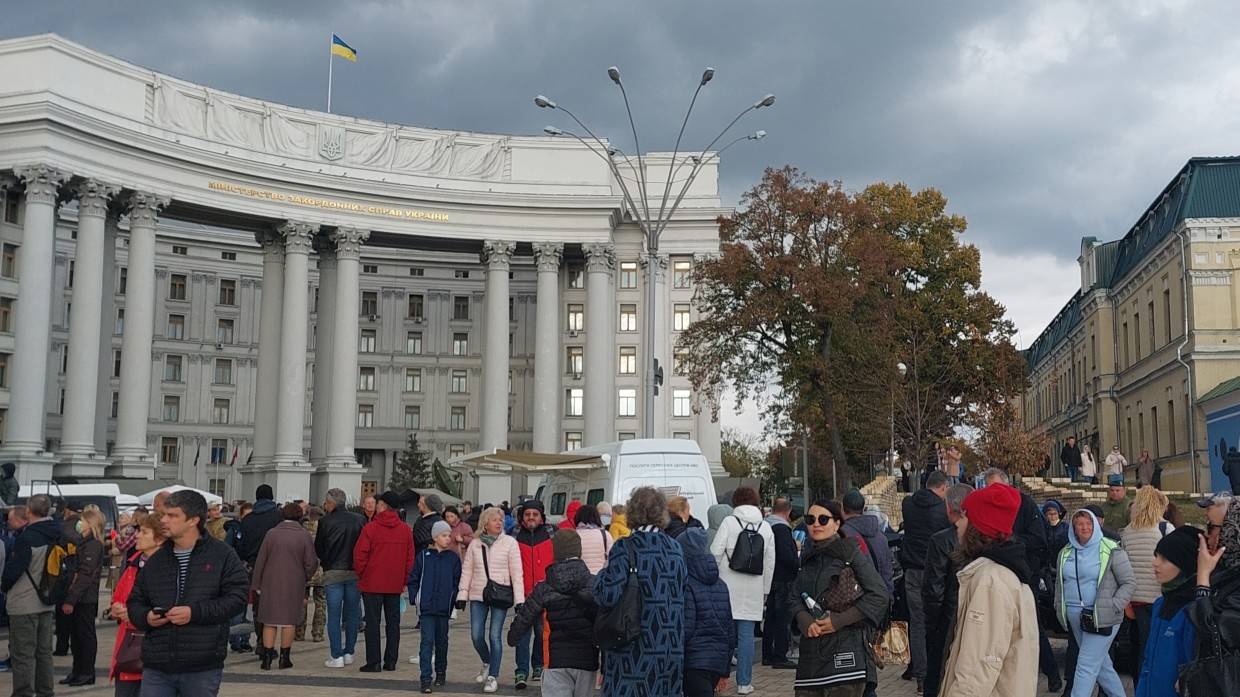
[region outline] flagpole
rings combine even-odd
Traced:
[[[332,70],[334,62],[334,55],[331,50],[332,42],[329,42],[329,75],[328,80],[327,103],[326,112],[331,114],[332,75]]]

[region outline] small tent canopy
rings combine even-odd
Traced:
[[[182,490],[190,490],[198,492],[206,499],[208,506],[223,503],[223,498],[205,491],[182,485],[169,485],[148,492],[139,496],[138,501],[143,505],[149,506],[153,504],[156,495],[161,492],[166,492],[171,493]]]
[[[440,490],[432,488],[417,488],[412,490],[423,497],[434,494],[438,496],[443,504],[457,506],[461,504],[463,500]]]
[[[609,458],[606,454],[542,453],[527,451],[493,449],[466,454],[448,461],[447,466],[451,468],[471,472],[488,472],[500,474],[544,474],[552,472],[606,468],[609,463]]]

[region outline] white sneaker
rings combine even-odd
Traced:
[[[349,654],[345,653],[342,657],[344,665],[348,666],[354,664],[354,658],[353,654]]]
[[[495,677],[487,676],[485,681],[485,685],[483,689],[483,693],[493,693],[497,692],[498,688],[497,680]]]
[[[481,684],[485,682],[488,676],[489,670],[489,664],[483,663],[481,668],[476,678],[476,683]]]
[[[415,655],[411,655],[407,661],[411,664],[418,664],[419,662],[419,657],[416,653]]]
[[[754,687],[751,685],[737,685],[737,695],[748,695],[754,693]]]
[[[329,668],[342,668],[346,665],[342,656],[337,658],[328,658],[324,663],[325,666]]]

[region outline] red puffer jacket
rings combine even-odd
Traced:
[[[518,542],[523,572],[525,593],[529,595],[535,586],[546,579],[546,570],[554,561],[552,538],[556,531],[555,527],[549,524],[542,524],[531,530],[519,526],[514,536]]]
[[[358,589],[362,592],[388,594],[400,594],[405,590],[408,577],[414,563],[414,546],[411,528],[400,519],[395,511],[387,510],[377,514],[363,528],[353,551],[353,568],[358,577]]]

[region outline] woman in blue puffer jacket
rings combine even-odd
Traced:
[[[728,588],[720,578],[717,563],[707,548],[707,535],[704,528],[687,528],[677,539],[682,548],[687,569],[684,596],[685,653],[683,690],[685,697],[713,697],[717,683],[730,674],[732,654],[735,648],[735,635]]]

